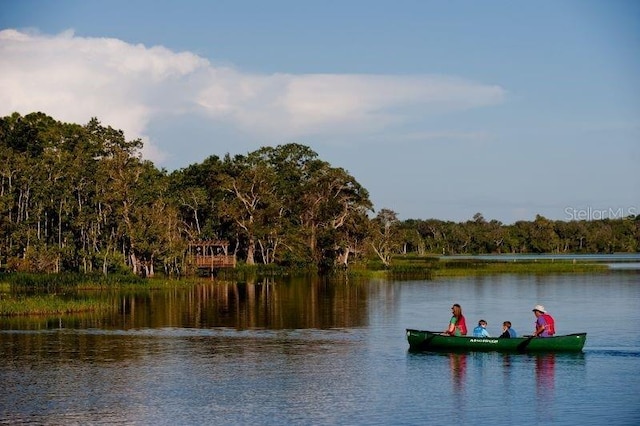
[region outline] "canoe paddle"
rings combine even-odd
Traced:
[[[535,335],[531,335],[525,340],[518,344],[517,347],[518,352],[525,352],[526,348],[530,342],[534,337],[537,337]]]

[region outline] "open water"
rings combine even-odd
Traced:
[[[638,271],[613,269],[607,273],[584,275],[501,275],[478,278],[453,278],[428,281],[376,281],[271,280],[254,283],[229,283],[205,281],[191,288],[107,295],[119,308],[109,316],[0,319],[0,424],[89,424],[198,425],[202,424],[407,425],[483,424],[640,425],[640,276]],[[543,303],[554,317],[559,334],[585,331],[589,334],[583,354],[507,355],[492,353],[446,354],[408,353],[405,328],[442,330],[447,326],[452,302],[461,304],[470,327],[481,318],[487,320],[489,333],[498,334],[502,321],[510,320],[521,335],[533,331],[532,305]]]

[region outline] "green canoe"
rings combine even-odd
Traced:
[[[407,329],[406,334],[411,351],[457,352],[476,351],[518,352],[522,353],[531,352],[581,352],[586,340],[586,333],[579,333],[549,337],[542,337],[492,338],[494,337],[484,338],[465,336],[450,336],[435,332],[411,329]]]

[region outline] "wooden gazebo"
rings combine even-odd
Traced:
[[[215,269],[224,268],[236,268],[236,259],[235,255],[228,255],[229,242],[225,240],[208,240],[206,241],[194,241],[189,244],[189,250],[188,254],[190,262],[196,269],[208,269],[212,274]]]

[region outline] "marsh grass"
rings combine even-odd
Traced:
[[[434,273],[435,276],[443,277],[454,276],[470,276],[507,273],[516,274],[539,274],[578,273],[589,273],[607,271],[607,265],[595,263],[551,260],[537,261],[512,261],[508,262],[500,261],[480,261],[471,259],[466,260],[440,261]]]
[[[70,299],[56,295],[35,295],[33,296],[3,296],[0,300],[0,316],[46,315],[62,315],[86,312],[105,312],[114,308],[113,302],[96,298],[76,298]]]
[[[95,274],[68,273],[50,274],[23,273],[2,273],[0,276],[0,285],[9,285],[12,290],[51,293],[66,289],[97,289],[109,287],[116,287],[122,285],[146,285],[148,281],[140,277],[133,275],[113,274],[109,275]]]
[[[439,277],[452,277],[486,275],[507,273],[516,274],[538,274],[579,273],[589,273],[606,271],[608,267],[604,264],[588,262],[576,262],[572,260],[531,260],[503,261],[476,259],[471,258],[442,260],[436,257],[399,256],[393,259],[390,267],[386,268],[379,262],[371,262],[364,268],[350,270],[350,274],[361,276],[372,276],[381,272],[388,278],[399,279],[431,279]]]
[[[0,316],[49,315],[64,315],[89,312],[105,312],[115,308],[112,301],[100,296],[92,296],[83,294],[83,290],[121,289],[127,286],[137,286],[137,289],[149,282],[132,275],[94,275],[67,273],[56,274],[2,273],[0,277]]]
[[[157,278],[142,278],[131,275],[40,274],[4,273],[0,275],[0,316],[43,315],[65,315],[88,312],[106,312],[112,309],[117,309],[112,298],[95,295],[85,295],[83,290],[129,291],[134,292],[189,286],[202,282],[202,278],[181,278],[177,279]],[[365,264],[353,265],[346,270],[337,271],[337,274],[345,274],[352,278],[385,279],[431,279],[441,277],[475,276],[507,273],[522,274],[594,273],[607,270],[607,265],[597,263],[550,260],[505,261],[483,260],[470,258],[441,260],[437,257],[401,256],[393,259],[391,266],[386,269],[381,262],[373,261]],[[273,277],[293,275],[310,271],[306,270],[293,270],[282,267],[246,267],[235,270],[222,270],[217,276],[206,278],[214,280],[252,280],[256,277],[265,275]]]

